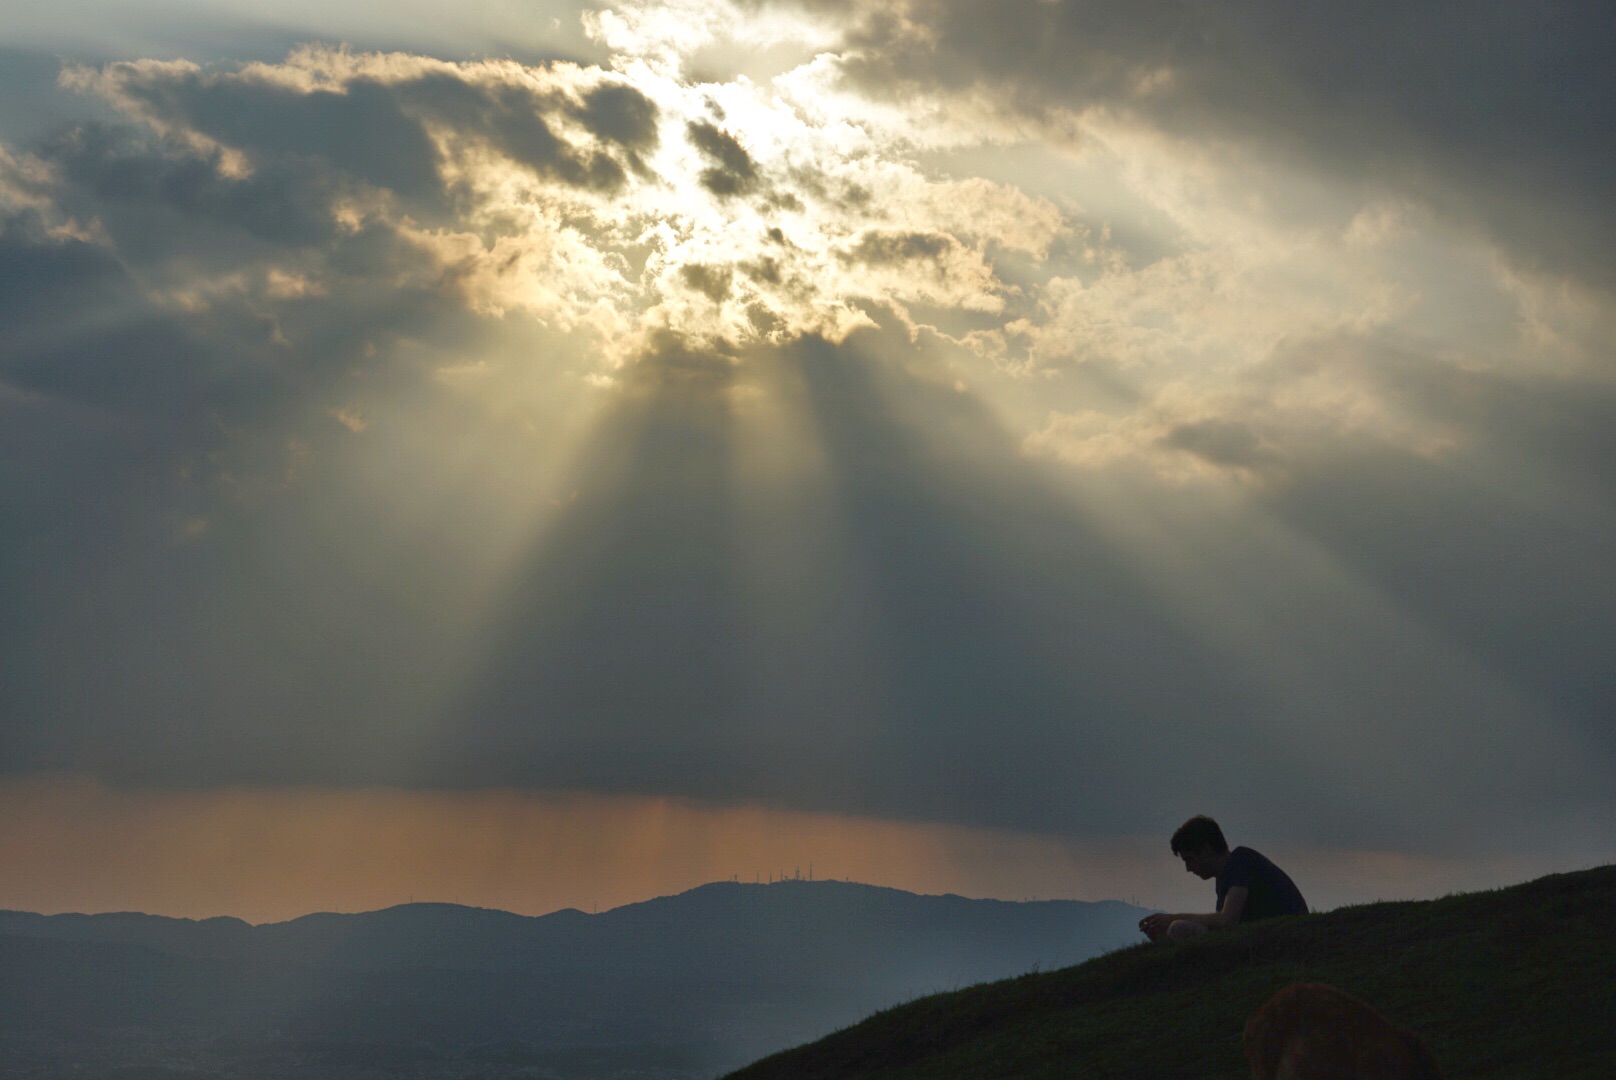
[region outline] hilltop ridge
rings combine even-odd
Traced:
[[[1424,1038],[1450,1077],[1527,1080],[1610,1077],[1616,1072],[1616,864],[1540,878],[1516,886],[1431,900],[1372,903],[1232,929],[1182,943],[1125,947],[1059,971],[1030,974],[908,1002],[810,1044],[762,1059],[725,1080],[1037,1080],[1073,1077],[1248,1080],[1239,1040],[1246,1017],[1279,988],[1297,981],[1325,981],[1363,998]]]

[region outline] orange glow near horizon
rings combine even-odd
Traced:
[[[57,776],[0,780],[0,813],[9,824],[0,838],[0,908],[45,912],[135,910],[182,917],[232,915],[253,922],[279,921],[315,911],[365,911],[413,901],[445,901],[536,915],[566,907],[599,911],[720,880],[762,881],[798,874],[859,881],[925,893],[949,892],[1008,899],[1120,899],[1176,909],[1208,906],[1207,883],[1188,879],[1159,836],[1085,842],[1054,836],[750,807],[717,807],[661,798],[560,793],[243,788],[186,791],[118,790],[85,778]],[[1295,874],[1316,909],[1381,898],[1418,897],[1505,884],[1566,867],[1535,866],[1518,859],[1462,864],[1384,852],[1274,852]]]
[[[368,911],[408,901],[446,901],[536,915],[566,907],[600,910],[733,877],[749,882],[796,874],[848,878],[920,891],[1070,895],[1082,887],[1071,857],[1055,839],[979,830],[747,807],[719,808],[662,798],[557,793],[241,788],[186,791],[117,790],[83,778],[56,777],[0,783],[0,812],[11,823],[0,841],[0,907],[47,911],[137,910],[187,917],[232,915],[256,922],[286,919],[317,910]]]

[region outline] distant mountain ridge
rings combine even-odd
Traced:
[[[282,922],[254,925],[229,916],[196,920],[131,912],[47,915],[0,910],[0,935],[138,945],[186,956],[236,960],[269,959],[361,968],[382,968],[423,964],[478,970],[500,970],[559,959],[588,949],[591,966],[627,935],[639,948],[665,951],[691,942],[690,934],[714,938],[700,950],[710,964],[717,954],[748,962],[763,939],[778,942],[781,934],[830,936],[845,947],[852,932],[903,934],[913,929],[954,942],[960,955],[990,961],[1025,949],[1031,962],[1053,962],[1061,933],[1082,927],[1069,944],[1087,954],[1095,925],[1124,931],[1116,945],[1134,939],[1141,910],[1118,901],[1011,901],[971,899],[955,895],[920,895],[886,887],[835,881],[786,881],[763,885],[720,882],[590,915],[570,907],[538,916],[444,903],[410,903],[363,913],[314,913]],[[980,943],[954,935],[986,934]],[[662,941],[659,933],[679,935]]]
[[[1005,901],[929,896],[849,882],[788,880],[767,885],[722,882],[592,915],[571,908],[536,917],[448,904],[409,904],[361,914],[322,913],[258,927],[232,918],[189,920],[129,913],[51,916],[0,911],[0,1056],[36,1035],[66,1045],[120,1031],[148,1031],[176,1053],[179,1042],[228,1037],[266,1054],[315,1044],[362,1043],[426,1054],[409,1075],[440,1076],[458,1048],[506,1043],[518,1057],[557,1076],[598,1076],[660,1060],[659,1077],[707,1075],[855,1021],[871,1011],[919,995],[1040,968],[1065,966],[1135,940],[1141,909],[1118,901]],[[612,1048],[613,1066],[567,1065],[561,1059],[581,1047]],[[226,1065],[202,1053],[183,1058],[195,1076]],[[253,1076],[277,1076],[273,1062],[257,1061]],[[0,1073],[24,1077],[14,1063],[0,1057]]]

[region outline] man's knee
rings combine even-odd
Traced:
[[[1197,936],[1206,933],[1208,928],[1202,923],[1192,920],[1180,919],[1173,922],[1168,928],[1167,935],[1171,940],[1181,940]]]

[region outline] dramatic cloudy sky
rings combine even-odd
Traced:
[[[1616,23],[1604,3],[1210,4],[1104,0],[739,0],[282,4],[0,3],[0,906],[274,917],[432,897],[537,911],[622,902],[719,878],[808,871],[932,890],[1210,904],[1167,853],[1166,836],[1197,811],[1290,867],[1317,906],[1486,886],[1616,859],[1616,201]]]

